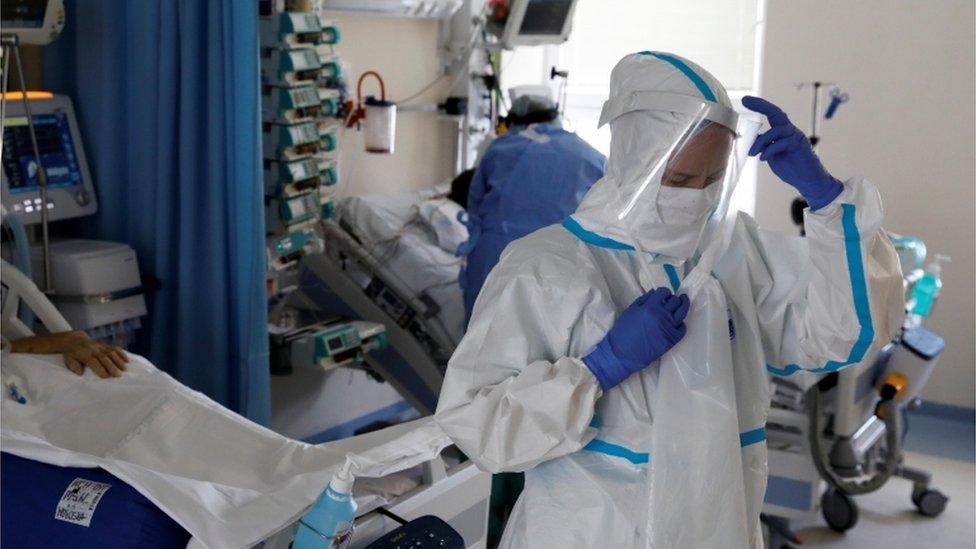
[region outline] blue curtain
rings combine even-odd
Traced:
[[[83,221],[75,234],[126,242],[136,249],[143,273],[157,277],[163,285],[149,300],[150,310],[135,349],[181,381],[257,422],[268,424],[270,412],[261,153],[257,2],[234,0],[66,0],[67,21],[64,33],[44,51],[44,78],[47,89],[73,97],[98,194],[99,214]]]

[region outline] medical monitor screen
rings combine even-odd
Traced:
[[[32,116],[41,159],[45,169],[49,188],[64,187],[81,184],[82,178],[69,126],[67,115],[64,111],[57,110],[53,112]],[[5,120],[3,139],[3,169],[12,195],[38,189],[37,166],[29,129],[26,117],[15,117]]]
[[[0,20],[2,20],[2,26],[6,28],[40,28],[43,24],[48,1],[46,0],[3,0],[0,4]]]
[[[573,0],[529,0],[519,31],[519,35],[546,35],[559,36],[562,32],[567,18],[570,14],[573,4]]]
[[[341,337],[335,337],[328,340],[328,346],[330,351],[334,352],[342,347],[342,341]]]

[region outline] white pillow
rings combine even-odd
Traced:
[[[437,244],[440,248],[452,254],[456,254],[459,245],[468,240],[469,236],[467,228],[461,220],[467,215],[465,210],[454,201],[444,198],[426,200],[416,206],[419,219],[436,235]]]

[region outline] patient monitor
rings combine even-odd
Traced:
[[[71,239],[53,239],[49,245],[51,276],[51,299],[74,328],[88,331],[90,336],[124,345],[146,311],[142,285],[135,251],[125,243]],[[29,91],[27,95],[40,158],[47,177],[47,214],[51,222],[96,214],[99,206],[72,103],[68,97],[45,92]],[[3,208],[27,226],[40,224],[42,203],[37,164],[22,92],[7,94],[5,116],[3,121],[2,178],[1,190]],[[30,246],[32,278],[39,283],[43,280],[42,246],[36,243]],[[8,8],[4,5],[4,22]]]
[[[21,44],[45,45],[54,40],[63,29],[65,21],[65,14],[62,0],[4,0],[0,5],[0,26],[3,34],[15,36]]]
[[[490,21],[488,27],[490,31],[498,36],[503,47],[509,49],[519,46],[555,45],[565,42],[568,38],[571,31],[572,18],[577,0],[510,0],[508,7],[508,13],[504,21]]]
[[[33,122],[42,164],[48,177],[47,204],[49,220],[54,221],[95,214],[98,206],[72,103],[68,97],[44,92],[27,92]],[[37,167],[26,114],[20,92],[13,92],[7,98],[5,118],[3,123],[2,176],[2,202],[7,211],[15,213],[25,225],[41,223],[41,201]]]

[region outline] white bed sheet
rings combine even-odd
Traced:
[[[358,239],[416,295],[426,293],[441,308],[437,316],[456,346],[463,334],[465,317],[462,294],[458,279],[463,260],[450,251],[440,248],[436,234],[423,220],[418,213],[421,204],[426,201],[447,199],[433,199],[434,190],[422,190],[380,195],[364,195],[339,199],[338,211],[340,220],[346,222]],[[457,231],[467,231],[460,221],[455,220]]]
[[[119,378],[103,380],[88,371],[80,377],[66,369],[60,356],[3,353],[0,371],[4,392],[0,398],[1,444],[3,452],[63,467],[100,467],[128,483],[193,534],[192,547],[239,548],[252,546],[294,522],[323,490],[336,470],[349,462],[356,477],[378,477],[406,469],[435,457],[450,441],[429,417],[361,437],[316,446],[293,440],[246,420],[160,371],[142,357],[130,354],[129,370]],[[20,403],[8,394],[14,385],[27,402]]]

